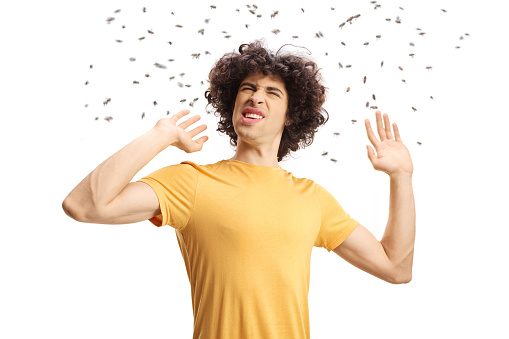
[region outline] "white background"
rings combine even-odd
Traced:
[[[413,182],[417,215],[417,232],[412,283],[393,286],[352,267],[333,253],[318,247],[313,251],[309,297],[312,338],[440,338],[463,337],[507,338],[508,262],[507,179],[508,72],[507,33],[503,26],[508,7],[500,1],[380,1],[378,10],[368,1],[291,2],[257,1],[256,19],[243,2],[189,1],[181,3],[148,1],[91,1],[85,2],[31,1],[3,4],[0,13],[1,51],[0,134],[1,141],[0,334],[1,338],[191,338],[193,326],[190,287],[173,228],[156,228],[147,221],[129,225],[80,224],[65,216],[60,203],[76,184],[107,157],[152,127],[158,119],[188,107],[193,98],[199,98],[191,112],[202,116],[210,139],[201,152],[188,155],[176,149],[166,149],[136,175],[135,180],[163,166],[191,160],[205,165],[234,155],[227,138],[216,133],[216,118],[206,112],[204,95],[208,70],[223,53],[238,49],[239,44],[263,37],[273,51],[288,43],[308,48],[320,67],[330,92],[326,106],[331,120],[317,133],[314,144],[279,164],[298,177],[308,177],[327,187],[348,213],[380,238],[387,222],[389,207],[389,177],[373,169],[365,151],[369,141],[362,121],[367,117],[375,127],[374,111],[364,106],[368,100],[396,122],[414,163]],[[339,24],[357,13],[362,15],[340,29]],[[168,66],[165,70],[154,67],[155,61]],[[112,16],[116,19],[108,25],[105,18]],[[193,59],[190,53],[200,53],[200,59]],[[339,69],[338,62],[353,67]],[[288,51],[303,50],[289,45]],[[192,85],[180,88],[176,82]],[[401,24],[393,22],[399,15]]]

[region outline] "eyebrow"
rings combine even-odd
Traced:
[[[243,86],[248,86],[254,89],[258,88],[257,87],[255,84],[247,82],[243,82],[239,87],[240,89]],[[266,86],[266,90],[271,91],[277,91],[281,93],[284,97],[284,94],[280,89],[275,87],[269,87],[271,86],[267,87]]]

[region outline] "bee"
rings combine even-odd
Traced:
[[[330,160],[335,163],[337,163],[337,160],[333,158],[330,159]]]
[[[254,15],[255,15],[255,11],[253,10],[249,10],[250,13]]]
[[[259,7],[255,4],[253,4],[253,8],[257,9]]]
[[[121,43],[124,41],[122,40],[117,40],[119,39],[115,40],[117,43]]]
[[[369,42],[366,42],[362,45],[366,46],[369,45]]]
[[[346,44],[343,42],[341,42],[342,45],[346,47]]]
[[[109,122],[113,119],[111,116],[108,116],[103,119]]]
[[[331,11],[335,11],[335,8],[333,7],[331,7]]]
[[[249,24],[245,24],[245,27],[248,28],[249,26]]]
[[[189,87],[188,88],[192,86],[190,84],[186,84],[185,87]]]
[[[238,9],[235,10],[240,13],[240,10]]]
[[[126,26],[124,25],[122,25],[122,29],[125,29]]]
[[[154,101],[153,104],[155,107],[157,105],[157,101]]]
[[[140,37],[139,40],[140,41],[144,40],[146,38],[144,37]]]
[[[409,45],[413,47],[416,45],[412,42],[410,42]]]
[[[366,81],[367,77],[365,76],[364,75],[363,82],[365,85]]]
[[[262,16],[262,14],[258,14],[257,17],[257,18],[261,18]]]
[[[403,68],[400,66],[398,66],[398,69],[402,71],[403,71]]]
[[[170,14],[174,16],[175,15],[174,12],[170,12],[172,13]]]
[[[134,80],[133,83],[134,84],[139,84],[139,81]]]
[[[181,78],[185,75],[185,73],[181,73],[178,75],[182,77]]]
[[[340,28],[342,29],[346,23],[347,22],[344,22],[340,24],[339,27]]]
[[[226,35],[223,37],[229,39],[231,36],[232,35]]]
[[[130,56],[129,61],[132,62],[136,61],[136,58],[132,57],[131,58]]]
[[[199,31],[198,29],[198,33],[202,34],[203,36],[204,34],[204,29],[200,29]]]
[[[370,109],[378,109],[378,106],[370,106]]]
[[[195,59],[199,59],[200,53],[195,53],[191,54],[192,58]]]
[[[470,34],[468,33],[463,33],[467,36],[470,36]]]
[[[88,85],[89,83],[89,81],[87,81],[86,80],[85,85]]]
[[[352,125],[353,124],[358,121],[353,119],[350,121],[352,121]]]
[[[414,57],[414,53],[410,53],[409,56],[411,56],[413,58]]]
[[[206,19],[204,21],[207,25],[209,23],[210,19],[210,18]]]
[[[117,9],[119,10],[114,11],[114,13],[118,13],[122,10],[121,9]]]
[[[111,98],[106,98],[106,99],[103,103],[104,107],[105,106],[111,101]]]
[[[375,94],[372,94],[373,101],[374,99],[376,102],[376,98]]]
[[[381,38],[381,35],[376,35],[376,38],[379,39]]]
[[[304,8],[301,8],[302,13],[304,13],[305,12]]]
[[[193,101],[194,102],[198,101],[200,99],[198,98],[194,98]]]
[[[441,11],[445,12],[443,13],[448,12],[444,9],[441,9]]]
[[[156,62],[154,65],[155,66],[162,69],[166,69],[167,67],[164,65],[160,64]]]
[[[401,20],[400,19],[396,19],[395,21],[396,23],[401,24]]]
[[[399,9],[404,10],[402,7],[399,7]]]
[[[85,104],[84,107],[87,108],[88,106],[88,104]],[[96,118],[96,120],[97,120],[97,119]]]
[[[431,97],[429,98],[433,100],[434,99],[433,96],[429,96]]]
[[[175,25],[177,28],[183,28],[183,26],[179,24]]]
[[[343,69],[343,64],[342,66],[341,62],[338,63],[339,65],[340,70],[342,67]]]
[[[423,36],[423,35],[427,34],[424,32],[420,32],[419,35]]]
[[[383,67],[384,61],[381,61],[381,67]]]
[[[107,24],[109,24],[116,19],[113,17],[108,17],[106,20]]]
[[[149,73],[147,73],[146,72],[145,77],[150,77]]]
[[[185,99],[181,99],[180,102],[183,103],[187,100]]]
[[[347,87],[346,92],[349,92],[350,91],[350,87]]]
[[[345,21],[351,24],[352,19],[353,21],[353,16],[350,17]]]
[[[272,33],[276,34],[276,35],[281,32],[280,31],[279,29],[275,29],[271,31],[273,32]]]
[[[190,102],[189,105],[190,107],[194,107],[194,102]]]
[[[89,68],[92,69],[93,67],[92,63]]]
[[[167,43],[170,45],[172,45],[172,42],[170,41]]]
[[[325,151],[325,152],[322,153],[321,156],[325,156],[329,153]]]
[[[401,81],[406,84],[406,80],[404,79],[401,80]]]
[[[169,62],[171,62],[175,61],[175,59],[168,59]]]
[[[336,137],[340,135],[340,133],[339,132],[335,132],[332,134]]]
[[[423,144],[421,142],[417,142],[418,146],[419,145]]]
[[[142,9],[143,13],[146,13],[146,7],[143,7]]]
[[[410,107],[412,108],[414,112],[418,110],[414,107]]]
[[[352,17],[355,19],[356,19],[360,17],[361,15],[362,14],[357,14]]]
[[[182,88],[183,87],[183,83],[179,82],[178,81],[178,86]]]
[[[366,106],[367,109],[369,106],[369,101],[367,101],[365,106]]]
[[[389,18],[384,19],[389,22],[392,20]]]
[[[170,110],[169,112],[168,110],[166,115],[170,115]]]
[[[349,64],[344,67],[348,68],[351,68],[352,66],[353,65]]]
[[[142,121],[143,120],[145,116],[145,112],[143,112],[141,116]]]
[[[150,34],[154,34],[155,33],[151,30],[148,30],[149,35]]]
[[[456,49],[459,49],[461,47],[459,46],[455,46]]]
[[[205,55],[210,55],[212,54],[208,51],[205,51]]]
[[[216,9],[216,6],[215,5],[211,5],[210,8],[212,9]]]
[[[174,79],[176,77],[174,76],[170,76],[169,79],[170,81]]]
[[[380,4],[376,4],[374,8],[376,11],[377,8],[381,8],[381,5]]]
[[[291,37],[294,39],[297,39],[299,37],[295,35]]]
[[[427,65],[426,70],[432,70],[432,66],[428,66]]]

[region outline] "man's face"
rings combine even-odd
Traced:
[[[233,115],[233,123],[235,131],[238,137],[238,142],[245,142],[258,145],[267,144],[273,145],[277,142],[277,146],[279,146],[285,123],[288,104],[288,94],[284,83],[278,76],[272,75],[263,75],[263,73],[251,73],[242,81],[237,93]]]

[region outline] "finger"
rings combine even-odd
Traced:
[[[395,136],[395,140],[399,142],[401,142],[402,141],[400,135],[399,130],[396,124],[397,123],[393,123],[394,132]]]
[[[201,145],[202,145],[208,140],[208,136],[203,136],[195,140],[195,142]]]
[[[173,115],[170,119],[171,120],[175,123],[184,116],[190,113],[190,110],[186,109],[185,109]]]
[[[206,130],[207,128],[208,127],[204,124],[195,128],[188,132],[187,132],[190,137],[192,138],[198,134]]]
[[[368,138],[375,147],[376,148],[379,142],[376,137],[372,130],[371,125],[369,121],[369,119],[365,119],[365,124]]]
[[[387,139],[392,140],[393,138],[393,136],[391,130],[391,126],[388,115],[386,114],[384,114],[385,131]]]
[[[184,121],[177,126],[180,127],[185,130],[187,128],[194,123],[201,119],[202,118],[198,115],[196,115]]]
[[[380,141],[384,141],[386,138],[385,130],[384,130],[382,118],[381,113],[380,111],[376,111],[376,117],[377,127],[378,133],[380,137]]]

